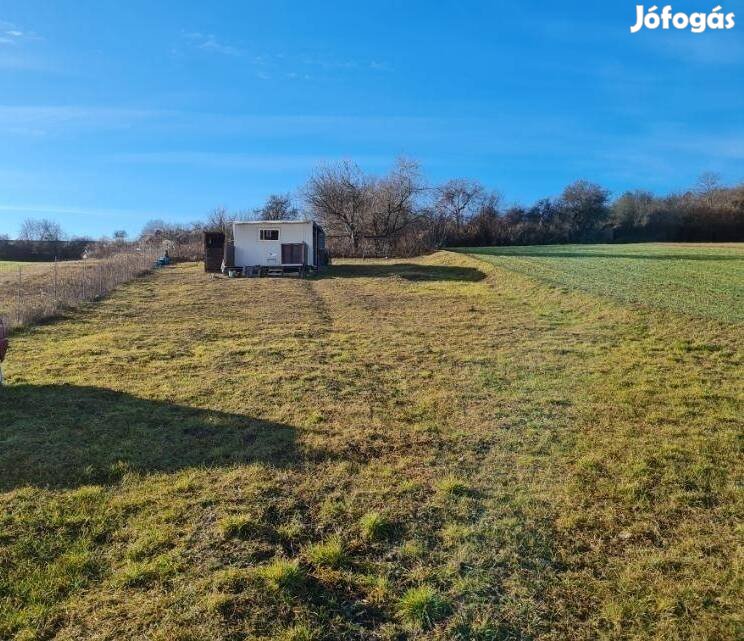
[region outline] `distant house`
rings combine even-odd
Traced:
[[[233,262],[235,267],[257,267],[290,271],[312,269],[317,269],[327,264],[327,255],[325,249],[325,232],[315,221],[304,220],[302,221],[241,221],[233,223]]]

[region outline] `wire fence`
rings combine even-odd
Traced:
[[[152,269],[158,255],[155,249],[121,252],[104,258],[75,261],[55,261],[50,263],[14,265],[0,270],[0,316],[8,327],[13,328],[31,324],[57,315],[62,311],[76,307],[82,303],[97,300],[109,294],[115,287],[147,272]]]

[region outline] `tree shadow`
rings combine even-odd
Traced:
[[[744,251],[740,256],[732,255],[716,255],[702,254],[695,251],[679,251],[661,254],[652,251],[640,253],[633,253],[623,252],[619,247],[617,251],[608,251],[604,250],[596,252],[590,250],[584,251],[576,249],[565,250],[559,246],[507,247],[458,248],[455,250],[461,253],[503,257],[519,257],[552,259],[575,258],[591,258],[596,259],[611,258],[645,260],[682,260],[711,262],[744,261]]]
[[[360,264],[346,264],[334,265],[320,274],[318,278],[360,278],[364,277],[373,278],[397,277],[412,281],[463,281],[476,282],[485,279],[485,273],[475,268],[469,267],[426,265],[411,263],[364,263]]]
[[[50,488],[68,488],[82,485],[115,483],[127,472],[171,472],[194,467],[220,467],[261,461],[277,467],[291,467],[299,464],[303,457],[322,457],[322,453],[299,452],[294,427],[235,414],[205,410],[145,399],[101,388],[66,385],[19,385],[0,387],[0,492],[27,485]]]

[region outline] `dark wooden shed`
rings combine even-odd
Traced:
[[[206,272],[220,272],[225,255],[225,242],[226,238],[224,232],[204,232],[204,264]]]

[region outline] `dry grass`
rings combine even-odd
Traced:
[[[127,285],[79,316],[16,334],[6,371],[12,385],[0,390],[0,514],[0,637],[76,639],[734,639],[741,621],[737,522],[741,519],[741,325],[625,304],[577,291],[568,291],[461,255],[441,253],[403,264],[381,261],[337,265],[329,277],[315,280],[218,280],[204,275],[197,266],[180,266]]]
[[[150,270],[156,256],[153,251],[143,253],[119,252],[105,258],[82,261],[61,261],[57,263],[20,263],[0,262],[0,317],[9,327],[16,327],[55,317],[82,304],[97,300],[111,292],[116,287]]]

